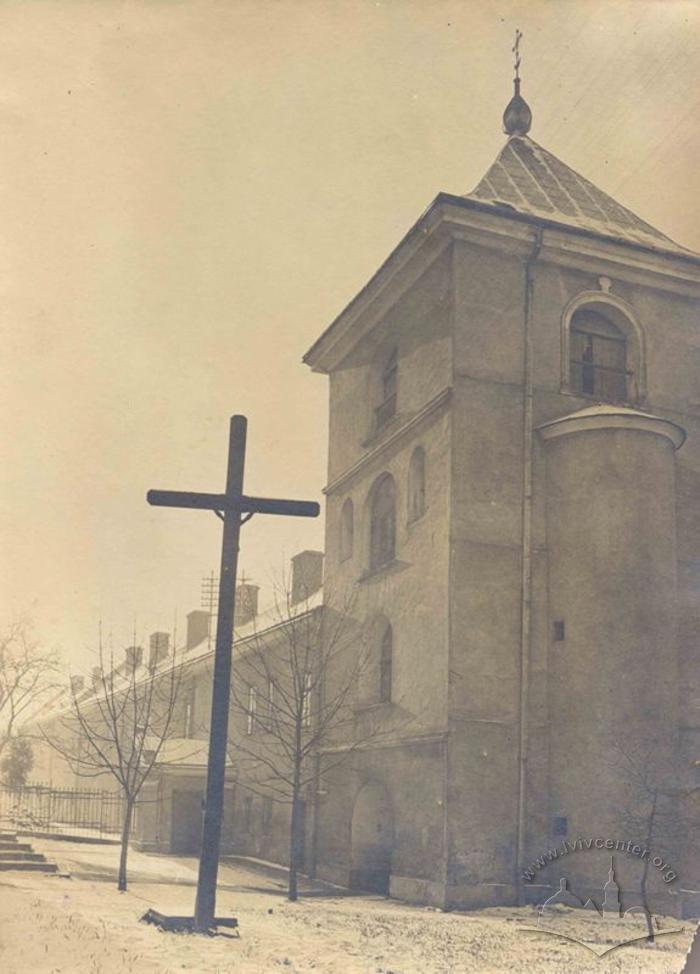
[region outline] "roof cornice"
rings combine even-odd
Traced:
[[[422,275],[453,241],[460,240],[490,249],[525,255],[529,253],[534,229],[544,232],[539,261],[573,267],[679,293],[687,297],[700,298],[700,255],[673,252],[613,237],[581,227],[572,227],[557,221],[511,210],[501,206],[441,192],[365,285],[304,355],[303,361],[317,372],[332,372],[364,335],[371,331],[403,293]]]

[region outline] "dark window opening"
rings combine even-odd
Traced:
[[[553,834],[559,836],[566,836],[568,832],[568,818],[561,816],[555,816],[553,822]]]
[[[268,797],[263,798],[262,817],[262,833],[267,835],[271,833],[272,813],[272,798]]]
[[[408,490],[408,520],[412,521],[421,517],[425,511],[425,454],[422,447],[416,447],[412,454],[409,467]]]
[[[244,800],[244,820],[243,824],[245,832],[250,832],[252,828],[252,820],[253,800],[251,796],[247,796]]]
[[[627,355],[625,335],[602,315],[590,310],[582,309],[573,316],[571,329],[570,358],[571,384],[575,392],[609,402],[625,402],[628,398],[628,391],[633,374],[627,367]]]
[[[398,361],[396,349],[388,358],[381,375],[380,396],[380,403],[375,409],[375,425],[378,430],[389,421],[396,414],[396,404]]]
[[[370,569],[376,569],[392,561],[395,556],[395,528],[396,524],[395,501],[395,490],[393,478],[388,473],[377,481],[373,489],[370,505],[370,552],[369,565]]]
[[[379,701],[383,703],[391,701],[392,695],[392,674],[393,652],[393,634],[391,626],[389,624],[384,633],[381,645],[379,665]]]
[[[562,620],[557,620],[553,622],[553,637],[554,641],[563,641],[565,638],[565,622]]]

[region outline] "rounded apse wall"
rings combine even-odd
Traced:
[[[676,575],[675,454],[686,434],[676,423],[623,407],[597,406],[545,424],[538,431],[545,444],[549,638],[548,679],[551,813],[567,821],[569,834],[601,834],[614,826],[631,787],[618,766],[620,749],[650,746],[659,762],[667,761],[669,741],[677,720]]]

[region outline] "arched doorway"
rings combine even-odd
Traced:
[[[388,893],[393,843],[393,816],[389,796],[383,785],[377,782],[369,782],[362,787],[357,795],[353,811],[351,827],[351,865],[350,884],[352,888]]]

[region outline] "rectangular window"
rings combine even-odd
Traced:
[[[309,727],[311,724],[311,674],[306,672],[304,679],[302,709],[302,722],[304,727]]]
[[[267,723],[268,729],[272,729],[274,724],[275,692],[275,686],[273,680],[268,680],[267,712]]]
[[[194,688],[192,688],[188,691],[188,695],[185,704],[183,727],[183,737],[190,738],[194,736]]]
[[[555,816],[553,822],[553,834],[557,836],[566,836],[568,832],[568,821],[566,817],[560,816]]]
[[[252,822],[253,800],[251,796],[247,796],[244,800],[244,820],[243,824],[245,832],[251,832],[252,826]]]
[[[564,641],[565,637],[565,622],[562,620],[557,620],[553,622],[553,637],[554,641]]]
[[[247,730],[247,735],[251,735],[254,733],[257,705],[257,691],[255,687],[250,687],[248,694]]]
[[[381,401],[375,409],[375,425],[378,430],[384,425],[396,414],[397,385],[398,363],[396,350],[394,350],[387,361],[381,375]]]
[[[262,830],[264,835],[269,835],[271,831],[272,817],[273,806],[272,805],[272,798],[268,797],[263,798],[262,817]]]

